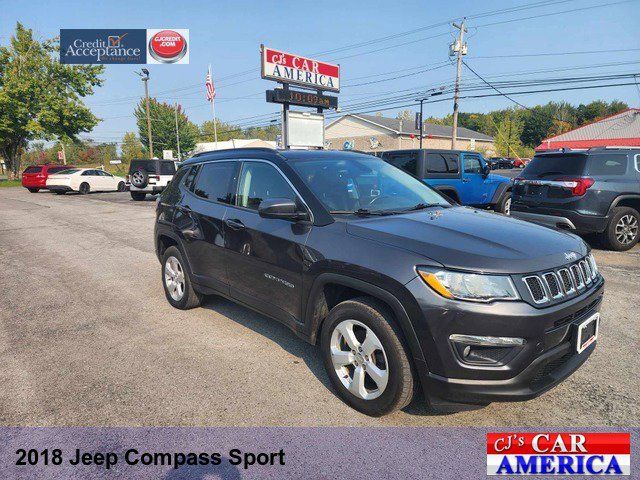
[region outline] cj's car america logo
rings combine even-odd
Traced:
[[[189,64],[189,29],[138,29],[118,30],[96,29],[61,29],[60,34],[60,62],[68,64]]]
[[[527,433],[487,433],[487,475],[630,475],[630,434],[620,433]]]

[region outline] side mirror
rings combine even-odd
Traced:
[[[483,177],[485,178],[489,175],[491,168],[486,162],[483,167]]]
[[[287,198],[272,198],[264,200],[259,204],[258,211],[260,217],[265,218],[280,219],[292,221],[296,221],[309,220],[309,213],[299,208],[295,201]]]

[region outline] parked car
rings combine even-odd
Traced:
[[[517,158],[513,159],[513,167],[522,169],[532,160],[529,158]]]
[[[568,229],[580,234],[597,234],[607,247],[614,250],[628,250],[636,244],[640,237],[640,148],[597,148],[584,151],[561,151],[537,154],[515,181],[512,208],[512,213],[520,218],[555,227]]]
[[[28,189],[32,193],[36,193],[40,190],[47,189],[46,183],[48,176],[73,167],[72,166],[52,164],[45,164],[43,165],[36,165],[27,167],[22,174],[22,186]]]
[[[148,159],[139,159],[131,161],[126,179],[126,184],[129,188],[132,199],[138,201],[143,201],[148,193],[154,195],[161,193],[171,181],[176,171],[176,163],[172,160]]]
[[[75,191],[83,194],[87,194],[93,192],[125,191],[125,179],[121,177],[113,175],[105,171],[99,169],[77,168],[73,168],[60,171],[53,175],[49,175],[47,182],[47,188],[57,194],[63,195],[68,192]]]
[[[511,198],[512,180],[504,176],[490,173],[490,168],[483,156],[479,152],[426,149],[418,150],[400,150],[383,152],[380,157],[395,166],[421,179],[455,201],[464,205],[493,209],[501,213],[509,214]]]
[[[504,157],[491,157],[489,160],[492,169],[509,169],[514,168],[514,164],[513,159]]]
[[[352,152],[245,149],[212,152],[186,161],[157,202],[155,243],[166,299],[177,309],[197,307],[207,293],[226,297],[283,323],[306,341],[320,346],[324,365],[337,394],[352,407],[369,415],[382,415],[408,405],[420,387],[431,409],[438,411],[455,411],[499,401],[513,401],[534,398],[564,380],[586,361],[595,349],[604,284],[588,246],[574,234],[453,204],[433,188],[376,157]]]

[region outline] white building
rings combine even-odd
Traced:
[[[197,143],[193,152],[193,154],[217,150],[243,148],[257,148],[259,147],[276,149],[276,141],[269,141],[258,139],[232,139],[230,140],[215,142],[205,142]]]

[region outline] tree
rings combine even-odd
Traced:
[[[396,118],[405,121],[411,121],[415,119],[415,112],[414,112],[410,110],[404,110],[398,113],[397,112]]]
[[[516,111],[510,111],[511,113],[500,121],[497,126],[497,132],[494,139],[497,152],[501,155],[509,157],[519,154],[523,146],[520,139],[523,129],[523,123]]]
[[[138,138],[133,132],[127,132],[123,137],[121,148],[122,156],[121,154],[122,159],[125,164],[129,164],[132,159],[147,158],[147,153],[142,143]]]
[[[32,31],[17,23],[15,32],[8,47],[0,47],[0,154],[5,158],[15,177],[20,170],[21,152],[26,151],[29,141],[36,139],[52,140],[58,138],[76,139],[79,133],[90,131],[99,121],[83,103],[82,98],[92,94],[94,87],[102,85],[100,75],[104,70],[104,66],[84,65],[62,65],[56,57],[59,46],[57,39],[46,40],[41,42],[35,39]]]
[[[242,130],[239,126],[224,122],[216,118],[217,137],[218,141],[224,141],[236,138],[241,138]],[[213,120],[209,120],[202,123],[200,127],[200,141],[205,142],[214,142],[215,140],[214,124]]]
[[[189,120],[180,105],[174,106],[151,98],[149,102],[152,136],[155,153],[162,150],[171,150],[177,154],[176,113],[177,108],[177,117],[180,148],[183,155],[194,149],[196,143],[199,139],[199,131],[197,126]],[[149,148],[145,99],[141,99],[134,111],[139,132],[139,138],[145,147]]]

